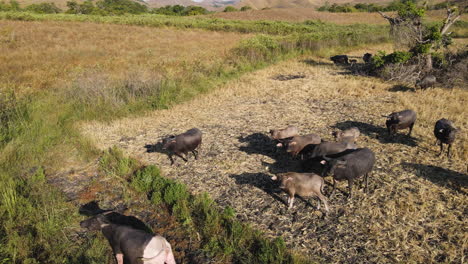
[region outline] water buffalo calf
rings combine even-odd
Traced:
[[[353,127],[342,131],[334,131],[332,134],[335,138],[337,141],[344,142],[349,142],[354,143],[358,137],[359,137],[360,133],[359,129],[357,127]]]
[[[348,180],[349,198],[353,197],[352,196],[352,191],[353,181],[365,174],[365,192],[367,192],[368,186],[368,180],[369,174],[372,170],[375,162],[375,155],[370,149],[366,148],[361,148],[335,159],[332,159],[325,157],[322,163],[325,167],[322,173],[323,177],[330,175],[334,176],[333,177],[333,189],[330,196],[334,193],[336,186],[336,181]]]
[[[363,61],[366,63],[370,63],[372,59],[372,54],[368,53],[365,53],[363,57]]]
[[[288,209],[291,209],[293,207],[294,197],[296,194],[302,197],[309,197],[314,196],[319,198],[320,200],[317,207],[320,211],[320,201],[324,202],[325,209],[327,212],[329,211],[327,199],[323,194],[324,181],[323,178],[316,174],[312,173],[301,173],[289,172],[272,176],[272,180],[276,180],[281,182],[280,188],[284,190],[288,195]]]
[[[309,135],[300,136],[296,136],[291,139],[287,146],[287,152],[292,154],[294,157],[301,153],[304,148],[309,145],[315,145],[321,143],[321,137],[315,134],[307,134]]]
[[[453,143],[455,139],[458,129],[456,129],[451,121],[444,118],[442,118],[436,122],[434,129],[434,134],[437,140],[435,144],[440,143],[440,151],[439,156],[442,154],[443,150],[443,144],[448,144],[447,157],[450,157],[450,150]]]
[[[349,64],[348,56],[346,55],[338,55],[330,57],[330,61],[331,59],[334,63],[335,64]]]
[[[113,224],[109,222],[103,214],[100,214],[81,222],[80,225],[83,228],[94,231],[101,230],[103,234],[110,244],[118,264],[175,264],[175,261],[171,246],[163,236],[155,236],[144,231],[135,229],[129,226]]]
[[[298,133],[298,128],[294,126],[289,126],[283,129],[276,129],[270,130],[270,134],[272,139],[276,140],[280,140],[293,137],[297,135]]]
[[[192,152],[196,160],[198,152],[196,149],[201,145],[202,139],[202,132],[197,128],[192,128],[184,133],[179,135],[174,136],[174,135],[167,138],[163,140],[162,144],[164,149],[169,151],[169,157],[171,161],[171,165],[175,164],[172,155],[173,153],[181,158],[186,162],[188,157],[188,152]],[[186,158],[183,157],[182,154],[186,154]]]
[[[424,89],[431,87],[434,87],[436,83],[436,77],[432,75],[429,75],[417,81],[415,85],[417,88]]]
[[[398,130],[409,128],[409,131],[408,136],[410,136],[414,126],[416,119],[416,113],[412,110],[405,110],[398,112],[394,112],[387,116],[382,116],[387,118],[386,122],[386,126],[389,134],[391,135],[397,133]]]

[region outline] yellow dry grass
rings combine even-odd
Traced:
[[[149,164],[155,164],[161,167],[165,175],[183,182],[195,193],[206,191],[212,195],[219,204],[233,207],[242,221],[246,221],[273,237],[283,236],[289,246],[320,262],[349,263],[357,262],[380,263],[409,263],[436,262],[459,263],[464,261],[467,237],[465,210],[468,206],[466,196],[468,190],[466,162],[468,155],[466,103],[468,99],[468,91],[460,87],[449,90],[440,88],[411,92],[392,91],[394,83],[384,83],[377,79],[343,74],[344,70],[318,58],[309,59],[304,61],[289,61],[245,76],[209,94],[167,110],[156,111],[140,118],[126,118],[110,124],[94,122],[81,125],[81,131],[102,149],[117,145],[129,155]],[[332,211],[324,220],[298,199],[292,212],[286,212],[285,205],[274,199],[266,190],[271,188],[268,180],[274,167],[277,171],[300,170],[296,162],[284,154],[275,154],[265,139],[269,129],[293,124],[298,125],[302,133],[315,132],[329,140],[332,126],[348,121],[360,122],[362,131],[359,147],[368,147],[376,153],[377,161],[371,180],[370,194],[355,189],[356,197],[347,203],[341,195],[330,200]],[[154,143],[165,135],[182,132],[191,127],[200,127],[204,134],[201,160],[170,166],[167,157],[161,153],[147,153],[145,145]],[[400,134],[393,140],[387,139],[382,115],[408,108],[417,110],[418,118],[412,139]],[[450,119],[462,130],[455,142],[453,160],[436,156],[439,147],[434,146],[433,128],[435,121],[443,117]],[[304,74],[306,78],[281,82],[271,78],[280,74]],[[265,170],[265,163],[270,164],[270,170]],[[338,187],[345,190],[346,182]]]
[[[254,10],[243,12],[231,12],[223,13],[225,12],[216,13],[210,16],[227,19],[246,20],[271,20],[278,21],[301,22],[308,20],[322,20],[320,21],[346,25],[358,23],[369,24],[387,24],[389,23],[377,13],[365,13],[361,12],[353,13],[340,13],[320,12],[313,8],[273,8],[275,9],[259,10]],[[444,10],[427,11],[427,19],[433,21],[437,20],[438,21],[444,18],[445,14]],[[468,20],[468,15],[464,14],[462,18],[464,20]]]
[[[14,87],[17,93],[31,92],[58,86],[73,80],[76,76],[90,71],[102,73],[120,79],[132,72],[144,73],[153,77],[164,75],[176,75],[181,74],[191,66],[198,64],[209,64],[221,60],[227,53],[229,49],[237,44],[239,40],[249,36],[233,33],[211,32],[196,30],[182,30],[121,25],[65,22],[36,22],[0,21],[0,89],[7,87]]]

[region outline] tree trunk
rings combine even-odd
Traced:
[[[433,63],[432,65],[432,55],[430,54],[428,54],[424,57],[426,58],[425,63],[424,71],[428,72],[432,71],[433,68],[432,67]]]

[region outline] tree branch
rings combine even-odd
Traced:
[[[453,17],[455,14],[454,10],[448,7],[447,8],[447,17],[444,22],[442,28],[441,26],[440,32],[443,36],[449,28],[461,17],[461,14],[459,14],[455,17]]]

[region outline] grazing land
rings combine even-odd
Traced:
[[[167,177],[183,182],[194,193],[208,192],[219,205],[234,207],[239,220],[248,222],[272,237],[282,236],[289,246],[319,262],[462,262],[466,249],[462,246],[466,237],[466,223],[463,210],[467,205],[466,197],[468,184],[466,163],[468,152],[465,133],[461,133],[452,161],[443,156],[437,157],[438,147],[434,145],[432,132],[434,121],[444,116],[450,118],[463,130],[467,126],[464,106],[468,91],[458,88],[448,91],[441,89],[422,91],[400,91],[392,83],[383,83],[375,79],[351,76],[343,69],[316,58],[304,58],[283,63],[245,76],[210,94],[167,110],[153,112],[142,118],[123,119],[111,124],[94,122],[82,124],[80,130],[102,150],[116,145],[127,154],[147,164],[157,164]],[[268,136],[268,129],[296,124],[303,133],[318,133],[330,141],[332,129],[357,126],[363,135],[357,145],[372,149],[377,155],[376,167],[370,179],[370,194],[359,191],[352,201],[347,202],[342,192],[330,200],[332,211],[326,218],[316,208],[316,200],[309,199],[310,204],[298,200],[293,211],[286,210],[286,195],[274,191],[277,187],[270,179],[272,173],[302,170],[301,164],[281,151],[277,151]],[[204,133],[204,138],[201,159],[185,163],[180,159],[171,167],[168,157],[157,148],[149,148],[165,136],[182,132],[192,127],[199,127]],[[388,137],[381,115],[408,108],[414,109],[419,115],[412,138],[401,133],[394,138]],[[274,78],[281,75],[304,76],[304,78],[282,81]],[[345,193],[346,183],[338,186]]]
[[[211,17],[240,20],[267,20],[278,21],[299,22],[303,22],[307,20],[320,20],[320,21],[346,25],[358,23],[386,25],[387,23],[377,12],[369,13],[340,13],[320,12],[313,8],[272,8],[274,9],[259,10],[255,10],[243,12],[220,12],[207,16]],[[427,11],[429,21],[439,21],[444,18],[445,13],[444,10],[435,10],[433,11]],[[467,15],[465,14],[463,19],[466,21]]]
[[[135,16],[43,15],[21,12],[0,12],[0,194],[0,263],[114,263],[112,252],[102,235],[80,230],[78,206],[97,199],[103,208],[138,217],[159,234],[166,236],[173,247],[177,263],[299,263],[322,262],[463,262],[466,254],[466,222],[462,208],[466,208],[466,162],[467,158],[466,87],[419,91],[373,78],[353,76],[348,69],[334,66],[325,57],[354,50],[351,57],[359,60],[363,53],[392,49],[387,37],[388,27],[381,25],[340,25],[318,21],[295,22],[234,20],[202,17]],[[315,209],[315,201],[296,201],[294,210],[287,211],[283,202],[285,197],[268,178],[275,173],[303,169],[299,162],[276,150],[267,136],[267,130],[288,125],[298,125],[303,132],[316,132],[328,139],[332,129],[358,125],[363,134],[358,144],[374,149],[378,157],[377,167],[371,178],[371,192],[366,195],[357,190],[355,199],[347,203],[341,191],[331,200],[332,212],[327,217]],[[171,166],[157,143],[163,136],[184,131],[198,126],[204,133],[200,160]],[[380,115],[406,108],[415,109],[419,116],[413,138],[399,135],[392,139],[386,135]],[[442,117],[450,118],[461,130],[453,149],[453,158],[437,157],[432,132],[434,121]],[[457,47],[465,48],[465,41],[457,40]]]
[[[57,88],[61,89],[71,82],[79,80],[81,76],[119,80],[136,76],[142,79],[149,78],[156,80],[165,76],[179,76],[183,70],[192,67],[218,63],[227,57],[228,51],[237,45],[240,40],[252,37],[247,34],[243,34],[224,32],[210,32],[198,30],[187,31],[170,29],[106,24],[97,26],[92,23],[62,22],[48,21],[42,22],[0,21],[2,45],[0,47],[1,72],[0,83],[15,88],[15,92],[19,94]]]

